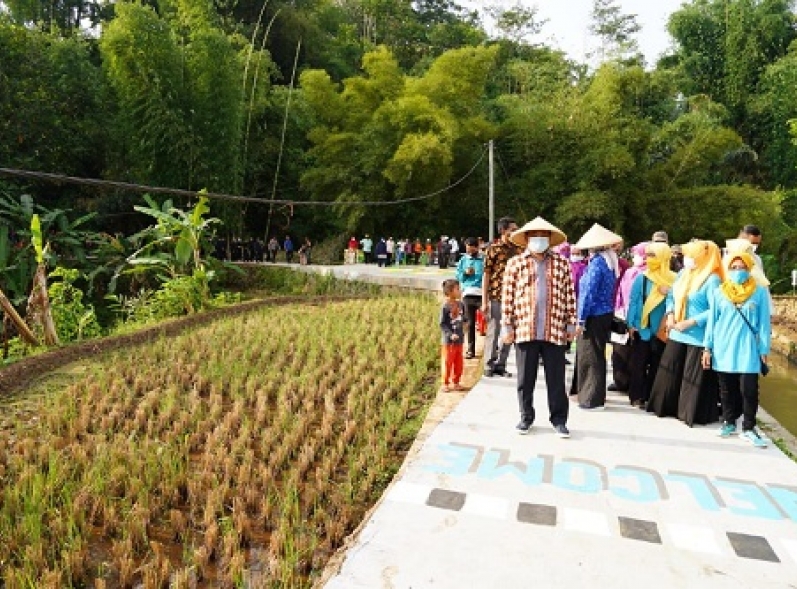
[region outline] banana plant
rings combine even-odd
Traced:
[[[29,321],[35,325],[39,325],[44,335],[44,343],[48,346],[55,346],[60,343],[54,321],[48,293],[45,257],[49,244],[45,244],[41,228],[41,222],[38,214],[33,214],[30,227],[31,235],[31,242],[34,249],[37,268],[34,277],[32,290],[28,300],[27,316]]]
[[[217,217],[204,218],[210,211],[207,197],[202,196],[191,210],[185,211],[174,207],[171,200],[167,200],[161,206],[148,195],[144,195],[148,206],[135,206],[134,210],[153,217],[157,222],[155,226],[149,228],[141,233],[148,235],[151,240],[131,255],[127,260],[134,271],[165,271],[167,275],[160,275],[163,280],[205,271],[207,263],[202,256],[202,251],[212,226],[222,222]]]

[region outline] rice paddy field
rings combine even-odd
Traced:
[[[260,308],[143,345],[121,349],[70,367],[0,404],[0,574],[5,588],[118,587],[309,587],[380,495],[400,465],[435,394],[439,345],[435,298],[414,294]]]

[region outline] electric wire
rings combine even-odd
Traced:
[[[437,191],[419,196],[387,201],[306,201],[287,199],[265,199],[252,196],[231,195],[222,193],[204,192],[131,183],[78,177],[52,173],[0,167],[0,176],[14,177],[46,181],[58,184],[69,184],[146,193],[180,196],[188,198],[194,198],[202,196],[212,199],[236,202],[300,206],[327,206],[331,207],[362,206],[392,206],[427,200],[449,191],[462,183],[474,173],[483,160],[487,151],[484,145],[480,157],[469,171],[455,182]]]

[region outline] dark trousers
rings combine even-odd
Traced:
[[[618,391],[628,391],[630,384],[630,377],[631,345],[625,345],[613,344],[611,357],[612,365],[612,371],[613,381]]]
[[[491,300],[487,320],[487,332],[485,340],[484,349],[485,367],[499,373],[505,371],[510,348],[510,345],[505,344],[500,339],[501,305],[501,300]]]
[[[364,252],[364,260],[366,264],[370,264],[372,261],[372,252]]]
[[[293,255],[293,251],[287,251],[287,249],[285,253],[286,261],[288,263],[292,262]]]
[[[629,393],[629,402],[641,401],[646,403],[650,397],[651,391],[664,349],[666,344],[653,335],[649,341],[642,340],[637,332],[629,341]]]
[[[756,416],[759,403],[759,383],[758,374],[717,373],[718,378],[723,417],[723,421],[734,425],[739,417],[743,415],[742,430],[752,430],[756,424]]]
[[[476,313],[481,305],[481,295],[468,295],[463,297],[463,301],[465,308],[465,320],[467,324],[467,354],[473,356],[475,355],[476,324]]]
[[[574,376],[574,386],[577,391],[579,404],[592,408],[605,405],[606,395],[606,347],[609,341],[611,325],[613,314],[608,314],[588,317],[583,331],[577,341],[576,368]]]
[[[533,341],[516,343],[516,357],[518,373],[518,397],[521,420],[528,423],[533,423],[535,416],[533,400],[540,356],[543,360],[550,415],[550,422],[554,425],[565,425],[568,417],[569,404],[565,390],[565,355],[563,346],[544,341]]]

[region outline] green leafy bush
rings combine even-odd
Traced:
[[[48,275],[51,280],[60,278],[60,280],[52,281],[48,288],[48,292],[54,320],[59,338],[61,342],[77,341],[82,339],[96,337],[103,333],[92,305],[83,303],[84,293],[73,284],[80,276],[80,272],[75,269],[69,269],[58,267]]]

